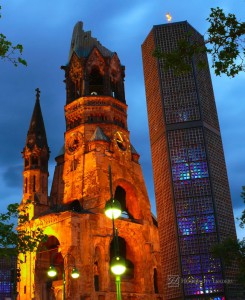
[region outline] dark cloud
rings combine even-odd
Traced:
[[[2,184],[4,184],[9,188],[14,188],[18,189],[22,188],[22,176],[23,166],[21,165],[11,165],[3,172],[2,179]]]

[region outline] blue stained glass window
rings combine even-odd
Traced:
[[[201,273],[201,269],[200,256],[198,255],[192,255],[188,256],[184,256],[182,257],[182,261],[181,266],[182,264],[182,269],[183,275],[195,274],[199,274]]]
[[[9,280],[9,282],[3,281],[4,282],[0,282],[0,294],[6,294],[4,295],[10,294],[11,290],[11,284]]]
[[[176,164],[172,166],[173,181],[180,180],[186,180],[190,179],[190,175],[189,164],[187,163],[183,163],[179,164]]]
[[[208,177],[208,173],[207,164],[206,162],[192,162],[191,164],[190,162],[190,167],[191,177],[192,179],[203,178]]]
[[[204,273],[221,272],[221,263],[219,259],[218,258],[214,258],[211,254],[205,254],[207,255],[202,255],[201,258],[202,265],[202,269]]]
[[[197,221],[198,231],[202,233],[216,232],[215,231],[215,224],[214,215],[203,215],[205,216],[201,216],[197,217]]]
[[[204,160],[206,159],[205,148],[204,150],[204,145],[200,144],[195,144],[197,145],[193,145],[189,146],[188,152],[189,160],[190,161],[195,161]]]
[[[11,257],[10,260],[6,260],[5,258],[1,258],[0,261],[0,299],[10,298],[11,296],[12,287],[11,278],[11,269],[15,267],[16,259],[15,257]]]
[[[196,233],[196,226],[195,217],[187,217],[185,218],[178,218],[178,222],[179,232],[180,235],[191,235]]]
[[[214,293],[216,293],[223,292],[224,288],[223,283],[223,279],[221,274],[205,274],[204,277],[204,288],[205,294]]]
[[[182,147],[177,147],[179,148],[173,148],[170,150],[170,154],[172,163],[179,163],[186,162],[188,161],[188,157],[186,148]]]
[[[198,275],[191,275],[184,277],[183,278],[185,295],[200,295],[204,294],[204,287],[203,280],[202,276]]]

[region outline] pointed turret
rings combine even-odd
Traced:
[[[28,132],[26,141],[26,145],[29,149],[33,149],[35,145],[42,150],[45,146],[48,150],[48,147],[45,128],[41,109],[40,102],[40,91],[37,87],[36,92],[36,100],[31,120]]]
[[[98,126],[97,128],[96,126],[96,129],[90,140],[91,141],[103,141],[110,142],[110,140],[105,134],[102,129]]]
[[[33,210],[30,211],[30,218],[37,216],[43,209],[39,206],[47,206],[48,194],[48,171],[49,149],[47,141],[45,128],[40,104],[40,91],[37,87],[36,92],[36,100],[27,136],[26,143],[22,153],[23,153],[24,163],[24,168],[23,177],[24,181],[23,194],[23,198],[22,203],[26,203],[26,200],[30,200],[33,204]]]

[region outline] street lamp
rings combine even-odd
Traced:
[[[110,265],[111,272],[115,275],[116,289],[117,296],[117,300],[121,300],[121,277],[120,277],[126,270],[126,268],[125,259],[119,255],[118,231],[116,227],[115,229],[115,224],[114,220],[118,218],[121,214],[121,205],[119,201],[113,198],[112,187],[112,183],[111,168],[109,165],[108,169],[109,173],[110,196],[110,200],[106,202],[105,209],[105,215],[112,220],[113,234],[114,252],[115,256],[112,259]]]
[[[62,296],[62,300],[66,300],[66,275],[65,270],[66,272],[67,268],[72,267],[71,277],[74,279],[80,278],[79,277],[80,275],[78,271],[75,266],[75,258],[69,253],[67,253],[64,257],[64,262],[65,264],[65,259],[67,260],[66,267],[63,268],[62,273],[62,292],[63,290]],[[51,264],[47,272],[48,276],[52,278],[53,277],[54,277],[57,275],[57,271],[55,267]],[[68,257],[70,257],[74,260],[74,264],[69,265]]]
[[[51,277],[51,278],[56,276],[57,275],[57,271],[53,265],[50,265],[50,266],[47,272],[48,276]]]

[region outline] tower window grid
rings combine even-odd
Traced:
[[[221,265],[219,259],[214,259],[210,252],[212,243],[207,243],[206,251],[204,252],[200,245],[201,238],[205,238],[210,234],[214,235],[215,244],[217,241],[217,237],[211,190],[202,129],[198,128],[177,130],[168,132],[169,151],[170,155],[174,193],[176,201],[175,207],[177,216],[178,232],[180,243],[180,250],[184,292],[186,296],[220,293],[224,291],[224,287],[222,281]],[[183,242],[181,248],[181,239],[186,235],[185,244],[186,246],[183,252]]]

